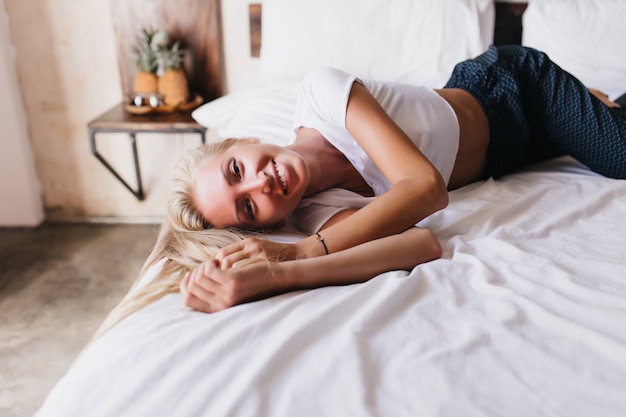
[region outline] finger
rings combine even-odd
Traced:
[[[219,288],[221,284],[210,277],[215,274],[215,272],[220,270],[209,264],[203,264],[201,268],[198,268],[191,273],[187,283],[187,291],[192,294],[202,299],[210,299]]]
[[[189,280],[190,276],[190,272],[186,272],[184,276],[179,285],[180,291],[184,298],[188,293],[187,287]]]
[[[232,268],[237,262],[248,259],[254,256],[254,254],[247,251],[241,251],[232,254],[224,258],[220,262],[220,269],[223,271]]]
[[[215,258],[219,261],[221,261],[226,257],[232,254],[240,251],[245,248],[246,242],[246,240],[243,240],[243,241],[232,244],[231,244],[220,249],[217,254]]]
[[[219,269],[213,261],[208,261],[203,263],[190,272],[187,285],[187,289],[189,290],[193,287],[199,287],[203,288],[208,291],[213,292],[216,287],[220,285],[219,283],[212,278]]]
[[[202,265],[186,275],[181,282],[181,292],[184,304],[195,310],[209,313],[217,311],[221,309],[216,307],[219,303],[219,299],[216,293],[211,290],[221,285],[207,277],[202,275],[203,270],[215,271],[211,265]],[[205,289],[209,286],[209,290]]]
[[[189,292],[188,287],[191,274],[189,271],[184,276],[180,283],[180,292],[183,300],[183,304],[195,310],[209,312],[211,312],[207,310],[212,310],[210,303],[203,301],[199,299]]]
[[[192,294],[188,293],[184,300],[184,304],[189,307],[195,310],[207,313],[211,313],[215,311],[215,310],[210,302],[201,299]]]

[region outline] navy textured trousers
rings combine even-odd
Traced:
[[[517,46],[492,46],[483,54],[473,59],[459,63],[454,70],[445,88],[460,88],[469,92],[479,101],[489,120],[490,141],[484,177],[498,177],[539,161],[563,155],[571,155],[594,171],[611,178],[626,179],[626,119],[624,110],[611,109],[590,93],[582,83],[550,60],[545,53],[529,48]]]

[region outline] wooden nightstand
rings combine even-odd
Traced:
[[[125,111],[121,103],[88,123],[91,151],[98,160],[139,200],[143,200],[145,196],[142,184],[136,141],[136,133],[162,133],[166,134],[187,133],[199,134],[203,145],[206,140],[206,128],[195,122],[191,116],[191,112],[157,113],[142,115],[135,115]],[[136,177],[137,189],[132,188],[97,150],[96,135],[105,132],[110,133],[114,132],[125,133],[129,135]]]

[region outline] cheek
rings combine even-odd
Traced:
[[[273,225],[283,219],[289,214],[293,211],[294,207],[284,201],[267,200],[262,203],[264,203],[263,208],[264,212],[264,216],[263,222],[266,226]]]
[[[286,204],[282,204],[275,201],[272,201],[267,205],[268,209],[268,217],[270,217],[272,221],[273,220],[277,220],[285,216],[286,215],[289,208],[284,205]]]

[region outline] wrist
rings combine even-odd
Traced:
[[[295,259],[305,259],[328,255],[327,254],[328,249],[326,241],[320,241],[317,235],[313,234],[304,239],[301,240],[294,245],[296,249]]]
[[[297,273],[298,267],[298,261],[286,261],[284,262],[276,263],[272,266],[271,275],[271,280],[270,284],[273,292],[277,294],[301,289],[298,277],[302,277]]]
[[[318,232],[314,234],[317,238],[317,241],[321,244],[324,249],[325,254],[328,255],[329,253],[329,251],[324,239],[320,233]]]

